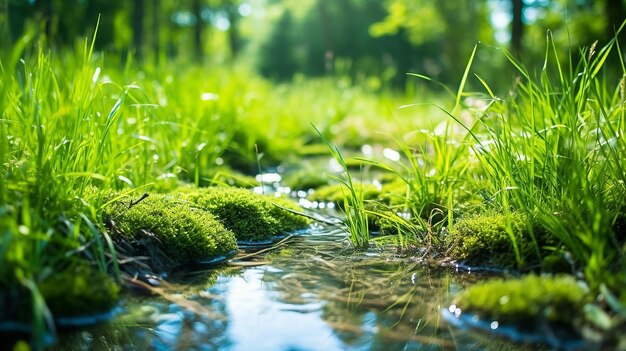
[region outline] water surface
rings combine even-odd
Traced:
[[[441,309],[448,306],[454,294],[467,285],[486,278],[448,268],[429,267],[410,258],[397,256],[387,250],[372,249],[368,252],[352,252],[344,242],[346,235],[344,231],[318,227],[303,235],[292,237],[278,248],[252,258],[267,264],[251,267],[225,267],[192,272],[168,278],[174,285],[168,298],[149,296],[128,296],[122,301],[121,312],[109,323],[88,329],[62,333],[53,349],[64,350],[356,350],[501,350],[524,349],[524,345],[517,345],[485,334],[454,330],[441,319]],[[172,301],[186,301],[181,304]]]

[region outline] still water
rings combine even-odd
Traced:
[[[533,349],[538,347],[513,344],[486,334],[454,329],[441,318],[441,310],[449,305],[455,293],[465,286],[487,277],[449,268],[429,267],[410,258],[397,256],[387,250],[373,250],[357,253],[350,251],[345,243],[346,233],[340,230],[317,227],[302,235],[291,237],[274,250],[246,259],[256,261],[257,266],[220,267],[189,272],[168,277],[172,285],[163,296],[127,296],[122,302],[120,311],[113,320],[105,325],[62,333],[52,350],[446,350],[510,350]]]

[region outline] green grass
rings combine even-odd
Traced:
[[[604,282],[619,292],[626,278],[624,262],[621,257],[623,240],[617,237],[619,224],[623,221],[626,202],[626,183],[624,177],[626,146],[623,136],[625,123],[624,92],[626,69],[608,62],[621,61],[622,55],[614,40],[603,47],[583,48],[578,55],[572,55],[571,69],[560,66],[556,51],[548,37],[545,64],[536,74],[504,51],[519,76],[508,93],[500,96],[477,74],[474,78],[484,86],[484,93],[464,92],[474,55],[470,58],[452,109],[440,108],[453,124],[445,124],[433,131],[413,131],[395,138],[403,157],[395,163],[370,160],[370,164],[398,176],[410,187],[405,207],[415,216],[432,219],[433,209],[441,214],[440,226],[453,228],[459,215],[493,210],[506,215],[520,213],[528,218],[523,236],[517,235],[522,229],[500,231],[511,246],[510,254],[515,258],[517,268],[526,268],[545,258],[572,256],[574,270],[581,271],[594,291]],[[438,230],[442,239],[452,245],[446,230]],[[426,135],[425,140],[420,138],[411,139],[411,133]],[[574,56],[580,57],[579,63],[574,62]]]
[[[475,142],[472,147],[486,174],[485,191],[492,195],[495,202],[503,209],[514,208],[527,214],[560,243],[574,258],[594,289],[602,282],[608,282],[617,287],[624,278],[624,269],[616,266],[619,252],[613,224],[623,213],[626,196],[624,177],[624,157],[626,144],[623,138],[624,114],[623,105],[624,101],[623,82],[609,79],[615,72],[606,64],[611,55],[622,56],[614,40],[603,47],[582,49],[580,62],[568,70],[558,65],[558,58],[549,56],[557,52],[548,48],[544,68],[535,76],[519,62],[509,57],[512,64],[517,68],[520,77],[508,98],[498,99],[485,82],[489,103],[485,110],[468,129]],[[626,73],[622,66],[619,74]]]
[[[314,127],[322,140],[328,147],[332,156],[338,163],[342,169],[342,172],[334,178],[343,186],[342,191],[346,192],[343,198],[343,211],[345,215],[345,223],[349,231],[351,243],[358,249],[365,249],[369,248],[370,242],[370,232],[367,219],[367,212],[364,200],[365,192],[363,183],[356,182],[348,168],[342,154],[337,145],[330,143],[318,129]]]

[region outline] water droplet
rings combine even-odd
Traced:
[[[367,144],[366,144],[361,147],[361,152],[366,156],[372,156],[373,152],[373,150],[371,146]]]
[[[201,100],[204,101],[217,101],[219,97],[217,94],[209,92],[206,92],[201,94]]]
[[[457,317],[457,318],[461,315],[462,311],[461,309],[457,307],[454,312],[455,317]]]
[[[400,153],[395,150],[389,148],[385,148],[383,151],[383,155],[384,157],[393,161],[399,161],[400,157]]]
[[[499,324],[499,322],[497,321],[493,321],[490,325],[491,329],[495,329],[494,330],[498,328]]]
[[[269,183],[280,182],[282,178],[280,174],[276,173],[264,173],[262,174],[256,175],[256,180],[265,183]]]

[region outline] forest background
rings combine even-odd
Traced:
[[[405,72],[419,73],[448,85],[458,83],[473,47],[478,43],[486,46],[507,48],[526,62],[540,62],[545,52],[546,32],[553,36],[557,47],[568,57],[569,52],[598,40],[610,40],[626,15],[626,7],[622,0],[578,1],[552,0],[469,0],[447,1],[409,0],[154,0],[113,1],[102,0],[3,0],[1,41],[12,45],[44,36],[50,46],[64,47],[74,45],[93,32],[100,16],[95,49],[111,53],[125,61],[130,59],[157,64],[174,61],[178,63],[195,62],[245,65],[272,79],[284,81],[299,75],[308,76],[341,75],[374,89],[403,88],[407,81]],[[491,50],[480,50],[473,65],[489,81],[510,85],[512,75],[506,75],[507,66],[503,55],[494,55]]]

